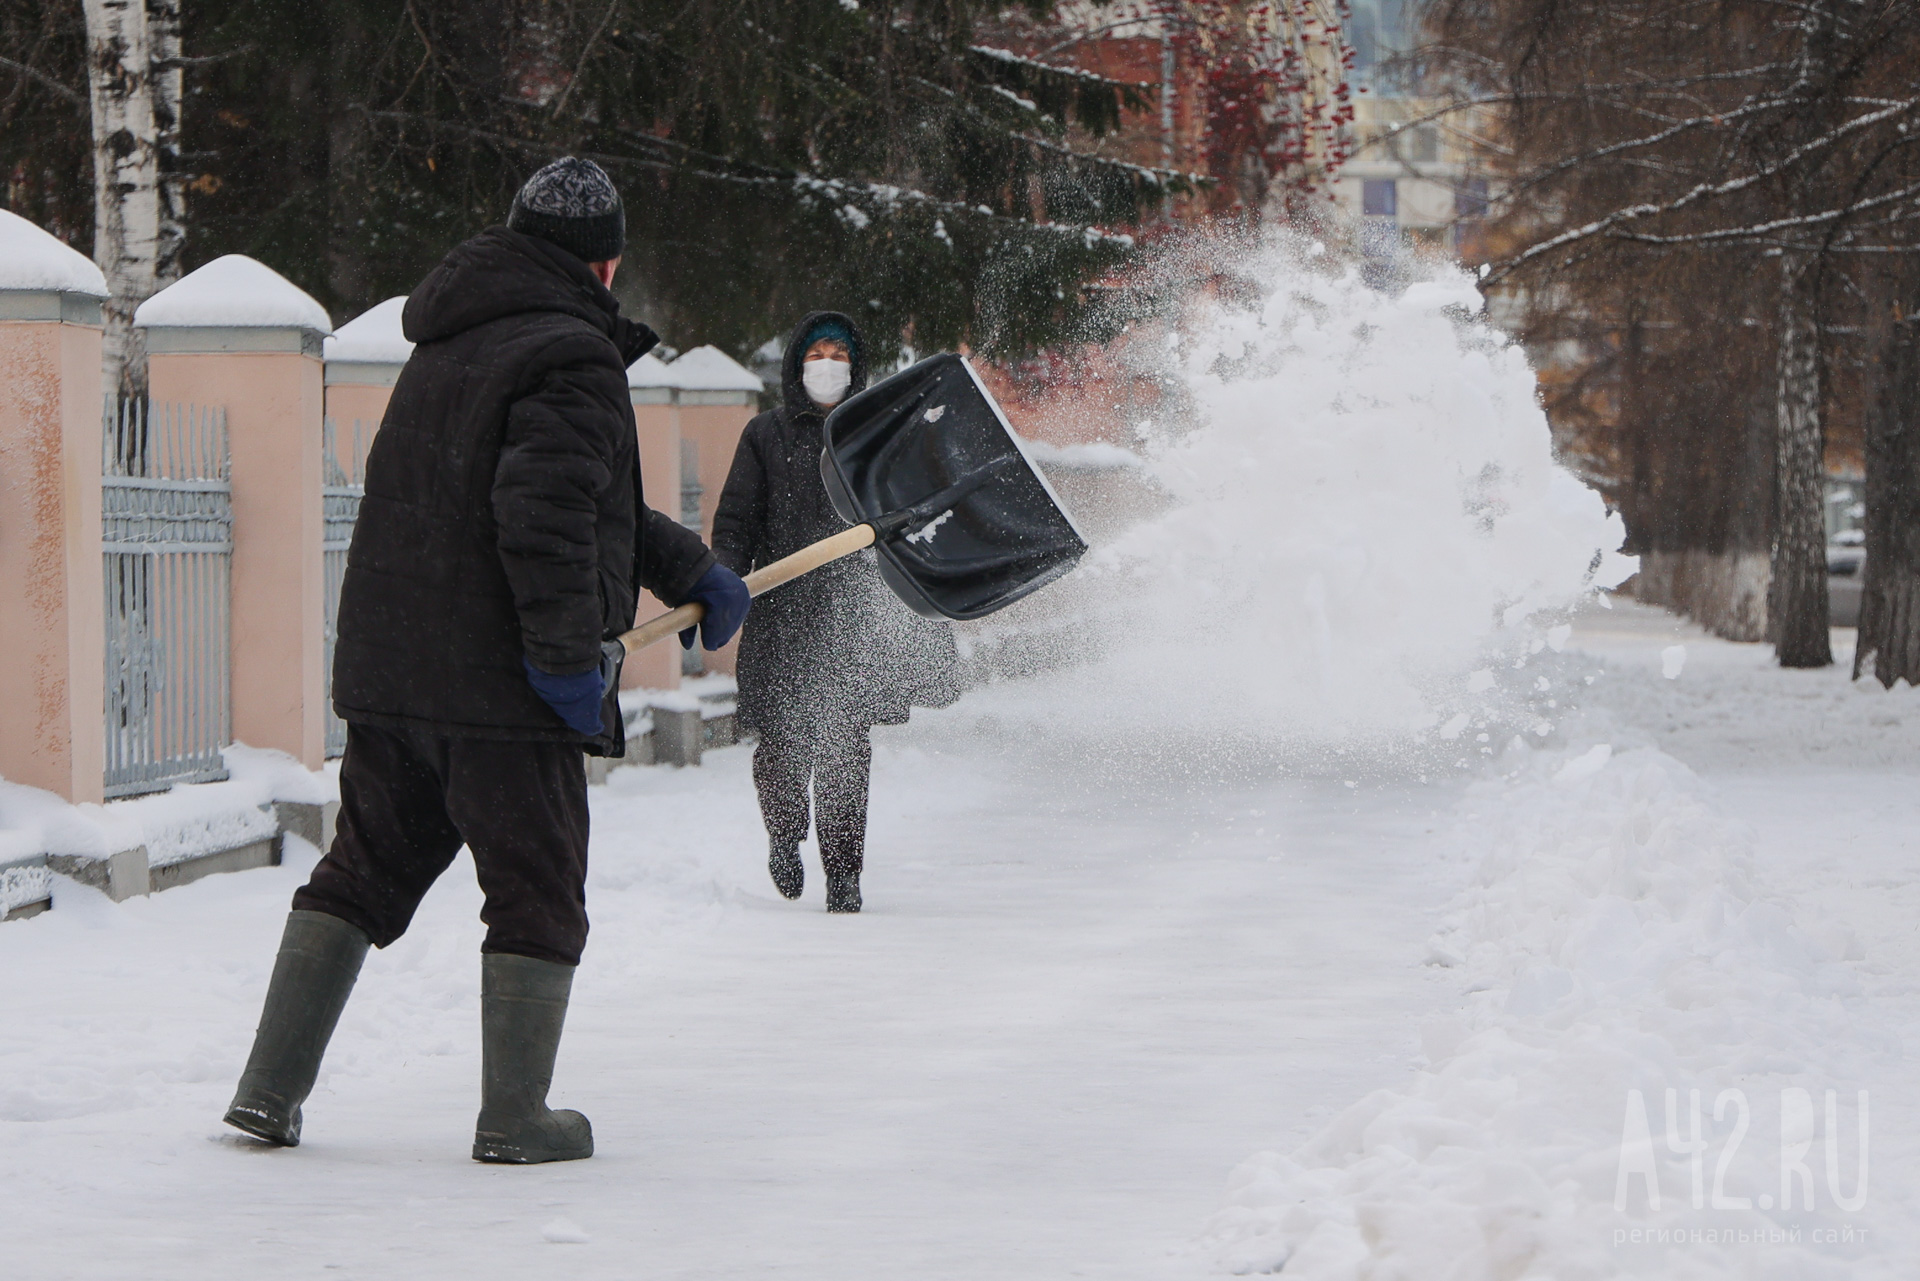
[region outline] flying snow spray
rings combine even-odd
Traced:
[[[1525,353],[1483,319],[1481,296],[1466,271],[1438,266],[1400,292],[1381,292],[1304,240],[1280,239],[1231,268],[1236,289],[1216,288],[1135,335],[1127,357],[1154,361],[1172,409],[1138,425],[1145,475],[1163,495],[1163,507],[1095,548],[1065,592],[975,642],[986,659],[1040,637],[1052,649],[1047,669],[987,695],[997,714],[1030,717],[1067,736],[1176,742],[1190,735],[1320,754],[1333,749],[1448,755],[1490,716],[1513,718],[1523,683],[1509,675],[1533,653],[1565,641],[1564,616],[1584,598],[1629,576],[1635,561],[1618,553],[1625,529],[1596,493],[1554,460],[1550,433]]]

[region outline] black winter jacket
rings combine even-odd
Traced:
[[[581,742],[589,753],[621,755],[624,737],[614,695],[609,693],[601,734],[588,739],[568,728],[528,685],[521,659],[560,675],[598,667],[601,643],[633,625],[639,587],[677,604],[713,560],[696,535],[644,504],[625,368],[658,341],[651,331],[618,315],[618,304],[582,261],[545,241],[497,226],[456,247],[410,296],[402,317],[405,335],[417,344],[398,381],[368,457],[365,489],[341,591],[332,699],[345,720],[459,737]]]
[[[904,723],[913,705],[943,705],[956,697],[956,652],[949,625],[920,618],[896,598],[880,578],[874,553],[869,549],[788,583],[755,600],[742,632],[737,671],[739,721],[767,735],[808,735],[826,719],[863,725]],[[748,422],[715,512],[713,551],[721,562],[741,575],[848,527],[832,507],[820,475],[823,415],[807,394],[801,379],[805,335],[821,320],[836,319],[854,335],[849,397],[866,387],[867,375],[865,344],[848,316],[819,311],[804,318],[789,339],[782,365],[782,404]]]

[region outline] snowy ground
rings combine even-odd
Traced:
[[[1920,799],[1913,786],[1920,731],[1915,695],[1847,681],[1849,633],[1836,633],[1841,667],[1819,672],[1780,672],[1764,647],[1719,643],[1657,612],[1626,604],[1585,615],[1551,679],[1579,705],[1561,709],[1561,742],[1507,751],[1471,789],[1434,856],[1463,855],[1475,864],[1465,890],[1441,913],[1432,960],[1458,977],[1451,1009],[1423,1022],[1420,1069],[1389,1089],[1357,1098],[1304,1146],[1260,1152],[1233,1174],[1226,1206],[1208,1225],[1217,1264],[1237,1272],[1283,1271],[1288,1278],[1855,1278],[1911,1276],[1920,1146],[1904,1038],[1920,1016],[1920,943],[1912,913],[1920,878]],[[1861,1188],[1858,1096],[1869,1096],[1870,1182]],[[1701,1126],[1692,1128],[1690,1097],[1699,1092]],[[1663,1197],[1650,1205],[1648,1166]]]
[[[815,881],[797,906],[767,884],[744,747],[709,754],[702,770],[623,770],[595,794],[594,924],[554,1095],[593,1117],[600,1153],[592,1162],[533,1169],[482,1168],[466,1159],[477,1090],[477,894],[461,862],[429,899],[408,938],[371,958],[311,1103],[301,1149],[264,1151],[217,1123],[246,1050],[288,897],[312,857],[119,905],[65,885],[54,913],[0,930],[0,1274],[10,1278],[521,1277],[535,1270],[585,1277],[1181,1277],[1286,1266],[1287,1277],[1894,1276],[1913,1253],[1916,1116],[1898,1038],[1920,1013],[1919,704],[1850,686],[1842,672],[1778,673],[1758,647],[1725,645],[1629,604],[1584,616],[1553,677],[1585,691],[1557,737],[1508,754],[1472,780],[1213,782],[1074,766],[963,704],[879,738],[867,913],[826,917]],[[1834,1210],[1815,1140],[1816,1206],[1797,1245],[1617,1246],[1618,1229],[1661,1225],[1756,1230],[1779,1216],[1684,1208],[1685,1160],[1663,1152],[1660,1085],[1751,1093],[1754,1139],[1727,1181],[1735,1194],[1775,1186],[1782,1083],[1810,1089],[1872,1090],[1873,1190],[1858,1214]],[[1626,1086],[1647,1091],[1668,1217],[1612,1208]],[[1869,1229],[1869,1244],[1813,1241],[1824,1224]],[[1663,650],[1687,647],[1678,679],[1662,676]]]

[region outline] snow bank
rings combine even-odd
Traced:
[[[321,805],[337,798],[337,786],[328,775],[311,773],[286,753],[235,744],[223,752],[230,778],[223,782],[175,786],[165,791],[108,803],[73,805],[51,792],[0,780],[0,864],[44,854],[100,859],[144,845],[151,866],[161,866],[269,838],[278,830],[272,804],[279,801]]]
[[[270,839],[279,828],[264,788],[242,781],[177,786],[169,790],[113,803],[121,818],[138,824],[150,867],[166,866],[211,853]]]
[[[50,791],[0,780],[0,863],[45,854],[100,859],[142,844],[139,824],[129,821],[120,809],[96,805],[72,805]]]
[[[225,782],[179,786],[163,792],[113,803],[111,808],[142,827],[150,865],[161,866],[271,837],[278,830],[272,804],[277,801],[320,805],[337,798],[337,783],[325,773],[308,772],[295,758],[283,752],[234,744],[222,752],[230,776]]]
[[[331,336],[323,340],[324,359],[330,362],[404,364],[410,357],[414,344],[405,338],[402,328],[402,314],[407,298],[400,296],[383,301],[342,326]]]
[[[1278,245],[1231,271],[1248,283],[1253,302],[1205,301],[1167,334],[1167,373],[1190,408],[1181,421],[1148,425],[1147,469],[1175,503],[1094,551],[1054,598],[1078,611],[1058,644],[1097,650],[1095,660],[1050,676],[1045,715],[1056,730],[1083,729],[1089,739],[1174,731],[1348,746],[1429,735],[1460,715],[1451,738],[1523,684],[1504,675],[1543,647],[1555,613],[1632,572],[1633,561],[1616,553],[1625,531],[1596,494],[1553,461],[1550,434],[1525,356],[1479,318],[1481,301],[1470,276],[1452,268],[1395,296],[1366,287],[1355,271],[1331,272],[1300,246]],[[1474,685],[1469,673],[1482,668],[1501,677]]]
[[[318,302],[271,268],[245,255],[229,254],[211,261],[143,302],[135,312],[133,324],[145,327],[194,326],[271,327],[301,327],[331,333],[330,317]]]
[[[267,800],[309,804],[324,804],[338,799],[337,765],[330,770],[308,771],[293,755],[274,749],[261,749],[236,742],[223,750],[223,757],[231,782],[260,790]]]
[[[1712,808],[1690,770],[1651,747],[1605,754],[1597,746],[1553,753],[1509,752],[1510,776],[1475,785],[1459,816],[1459,847],[1483,852],[1477,873],[1434,939],[1432,963],[1459,969],[1466,995],[1462,1009],[1422,1030],[1429,1066],[1405,1087],[1361,1098],[1290,1157],[1263,1151],[1239,1167],[1205,1237],[1224,1270],[1323,1281],[1366,1278],[1847,1277],[1859,1218],[1842,1206],[1861,1189],[1856,1088],[1899,1056],[1899,1040],[1863,1000],[1851,933],[1833,922],[1803,923],[1751,883],[1748,833]],[[1794,1174],[1795,1209],[1783,1209],[1781,1143],[1803,1140],[1811,1209]],[[1836,1155],[1825,1160],[1813,1126],[1834,1091]],[[1669,1146],[1669,1132],[1687,1148],[1701,1135],[1701,1158]]]
[[[102,273],[92,261],[33,223],[0,208],[0,289],[71,292],[98,297],[107,297],[108,290]]]

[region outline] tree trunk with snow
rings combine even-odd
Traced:
[[[1911,313],[1912,293],[1896,294],[1901,305],[1887,308],[1887,322],[1870,370],[1877,386],[1868,418],[1866,448],[1866,510],[1864,584],[1853,678],[1869,670],[1886,687],[1901,679],[1920,686],[1920,313]]]
[[[163,288],[180,278],[186,235],[186,179],[181,154],[184,75],[181,23],[182,0],[146,0],[151,60],[152,112],[154,117],[158,211],[155,262],[155,288]]]
[[[1769,597],[1769,621],[1779,664],[1795,669],[1830,665],[1829,614],[1824,515],[1824,439],[1817,303],[1818,260],[1808,254],[1783,255],[1778,359],[1776,500]]]
[[[130,323],[134,309],[155,290],[160,208],[150,32],[143,0],[84,0],[95,183],[95,259],[106,279],[110,294],[104,307],[103,382],[108,389],[143,394],[146,380],[144,350]]]

